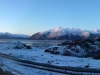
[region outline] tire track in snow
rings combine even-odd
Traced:
[[[0,53],[0,56],[6,58],[16,61],[17,61],[18,64],[29,67],[34,68],[43,69],[41,70],[46,70],[50,71],[55,72],[66,74],[77,75],[100,75],[100,70],[94,69],[84,68],[72,67],[58,66],[44,63],[40,63],[26,60],[19,59],[13,56],[7,55],[9,54],[4,54]]]

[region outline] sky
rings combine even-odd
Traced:
[[[84,30],[89,30],[100,29],[100,0],[0,0],[0,32],[7,32],[19,34],[24,34],[31,35],[37,32],[43,31],[55,28],[59,26],[66,28],[70,27],[74,28],[78,28]]]

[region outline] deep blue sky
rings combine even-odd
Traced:
[[[63,27],[70,27],[88,30],[99,29],[100,29],[100,0],[0,0],[0,32],[5,32],[16,33],[32,35],[33,33],[50,29],[60,26]]]

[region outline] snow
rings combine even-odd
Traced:
[[[47,36],[48,38],[49,36],[49,38],[62,36],[67,34],[71,34],[71,33],[75,35],[78,35],[76,34],[81,35],[81,31],[82,32],[80,29],[70,28],[64,28],[59,26],[59,27],[49,30],[41,32],[38,34],[42,35],[46,34]],[[49,35],[47,35],[47,34],[48,34]]]
[[[84,30],[86,31],[93,34],[100,34],[100,30],[99,29],[95,29],[93,30]]]
[[[4,43],[0,43],[0,53],[12,55],[10,56],[14,56],[20,59],[23,59],[37,62],[42,63],[48,63],[48,61],[54,61],[49,64],[61,66],[81,67],[84,67],[89,64],[89,68],[91,68],[100,69],[100,64],[99,66],[100,60],[96,60],[91,58],[81,58],[69,56],[55,55],[48,53],[46,53],[44,52],[45,48],[42,48],[32,47],[32,49],[26,49],[24,48],[20,49],[16,49],[12,48],[17,45],[16,44],[19,42],[15,43],[17,42],[2,42]],[[32,75],[34,74],[37,75],[35,74],[40,75],[50,75],[48,74],[52,73],[52,75],[55,75],[55,73],[54,72],[44,71],[46,70],[41,70],[33,68],[29,68],[24,66],[18,65],[15,61],[8,59],[0,57],[0,63],[2,63],[6,66],[1,66],[4,70],[8,70],[13,72],[13,73],[17,75],[22,75],[20,74],[16,74],[16,70],[18,73],[22,73],[24,75]],[[79,46],[76,47],[80,48]],[[59,72],[58,75],[60,75]],[[57,72],[56,74],[57,75]]]
[[[92,31],[96,32],[100,32],[100,30],[98,29],[96,29]]]
[[[34,47],[30,50],[26,49],[22,49],[16,50],[18,49],[12,49],[13,45],[12,47],[12,44],[9,43],[9,45],[8,44],[4,45],[4,43],[0,49],[0,53],[7,54],[11,54],[9,55],[15,56],[21,59],[26,59],[27,60],[39,62],[43,63],[47,63],[49,61],[55,61],[51,64],[63,66],[72,66],[76,67],[79,66],[83,67],[88,64],[90,63],[90,68],[100,68],[99,64],[100,62],[100,60],[96,60],[91,58],[81,58],[68,56],[56,55],[51,54],[47,53],[44,52],[44,49],[41,49]],[[56,64],[56,62],[59,62],[59,64]],[[7,47],[9,46],[9,48]],[[92,65],[93,64],[95,65]]]
[[[36,69],[37,68],[32,68],[24,66],[19,65],[14,61],[4,58],[0,57],[0,61],[2,61],[2,62],[4,66],[1,66],[0,67],[3,67],[1,68],[5,71],[6,70],[11,72],[15,75],[66,75],[64,74],[58,73],[44,70]],[[2,63],[0,63],[0,64],[1,64]]]
[[[7,35],[11,37],[16,37],[16,38],[20,37],[25,38],[29,38],[30,36],[29,35],[19,34],[12,34],[8,32],[2,33],[4,32],[0,32],[0,35]]]
[[[70,34],[76,35],[83,36],[87,38],[89,37],[90,33],[95,34],[100,34],[100,30],[97,29],[93,30],[83,30],[76,28],[65,28],[58,26],[60,27],[55,28],[45,31],[39,33],[39,35],[46,35],[46,37],[50,38],[63,36],[68,34],[70,37]]]
[[[45,31],[39,33],[38,36],[40,36],[40,37],[45,35],[46,37],[44,38],[50,38],[59,37],[67,35],[69,35],[69,38],[71,34],[75,36],[76,35],[87,38],[89,37],[91,33],[95,35],[100,34],[100,30],[99,29],[91,30],[83,30],[76,28],[65,28],[58,26],[60,27],[55,28]]]
[[[88,38],[90,34],[89,32],[83,31],[82,35]]]

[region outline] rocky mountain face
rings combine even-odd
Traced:
[[[37,40],[77,40],[90,38],[91,39],[95,39],[100,38],[100,30],[97,29],[92,31],[88,30],[83,30],[72,28],[66,28],[59,27],[49,30],[41,32],[36,33],[31,36],[30,39]]]

